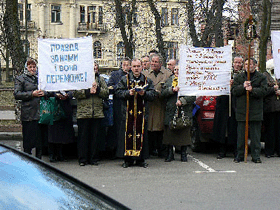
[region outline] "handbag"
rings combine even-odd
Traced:
[[[170,130],[178,130],[183,129],[187,127],[190,127],[192,123],[190,118],[184,114],[186,113],[181,108],[177,106],[176,111],[175,109],[175,113],[173,117],[172,121],[170,121],[169,126]],[[181,109],[181,115],[179,118],[179,109]]]

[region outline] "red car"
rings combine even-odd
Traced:
[[[193,114],[193,125],[191,130],[192,134],[192,142],[191,147],[193,151],[197,152],[201,150],[202,143],[207,142],[212,138],[212,134],[214,121],[215,112],[216,104],[216,96],[201,96],[197,98],[195,102],[196,106],[194,109]]]

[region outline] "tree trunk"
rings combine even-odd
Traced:
[[[129,35],[129,39],[126,30],[126,24],[123,16],[123,12],[122,1],[120,0],[115,0],[116,12],[116,17],[117,25],[119,26],[121,33],[122,38],[124,42],[125,50],[125,56],[128,57],[132,59],[133,57],[133,36],[132,25],[132,21],[128,20],[129,24],[128,25]],[[132,1],[136,2],[135,0]]]
[[[200,39],[197,33],[194,17],[195,15],[194,5],[193,0],[187,0],[187,10],[188,22],[190,33],[191,38],[193,43],[193,46],[198,47],[210,47],[212,43],[213,36],[215,33],[215,45],[218,46],[223,46],[223,36],[221,27],[222,25],[222,13],[225,0],[214,0],[210,8],[209,3],[211,1],[209,1],[203,11],[203,15],[202,16],[206,18],[201,20],[204,21],[205,27],[203,31],[202,32]]]
[[[164,64],[165,66],[166,59],[166,55],[164,49],[164,44],[162,36],[161,27],[161,18],[160,14],[154,4],[153,0],[147,0],[151,10],[154,16],[156,24],[156,32],[157,46],[159,51],[163,58]]]
[[[20,35],[19,23],[18,14],[18,1],[16,0],[6,0],[6,9],[5,11],[3,25],[4,23],[4,31],[7,41],[7,49],[9,50],[12,61],[12,64],[15,71],[15,75],[22,73],[22,72],[26,58],[26,56],[23,49],[22,41]]]
[[[268,39],[270,35],[271,16],[271,4],[270,0],[263,0],[262,8],[263,14],[262,12],[261,22],[261,26],[259,44],[259,69],[262,73],[263,72],[266,70],[266,63],[267,49],[267,45]]]

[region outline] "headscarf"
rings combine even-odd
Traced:
[[[176,76],[175,75],[172,83],[172,87],[174,87],[178,86],[178,77]]]

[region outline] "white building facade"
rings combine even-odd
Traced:
[[[103,68],[109,68],[118,67],[120,61],[125,55],[123,42],[119,28],[116,25],[116,18],[114,1],[110,0],[101,1],[97,0],[28,0],[27,11],[27,17],[25,17],[25,0],[19,0],[19,16],[23,38],[25,30],[24,27],[26,19],[28,23],[29,56],[37,59],[38,55],[37,42],[37,38],[73,38],[87,36],[93,36],[93,50],[95,58]],[[174,58],[179,58],[179,45],[187,43],[187,37],[188,31],[186,13],[186,3],[179,0],[172,0],[168,1],[160,1],[156,2],[156,6],[162,17],[161,21],[163,38],[166,52],[169,59]],[[133,28],[135,48],[135,57],[140,57],[148,54],[151,49],[157,49],[155,29],[155,19],[146,1],[137,1],[136,6],[136,13],[133,19]],[[124,1],[123,6],[129,6],[129,1]]]

